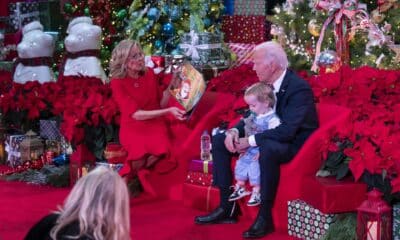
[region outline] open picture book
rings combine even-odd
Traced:
[[[190,63],[184,63],[174,74],[172,81],[169,88],[171,95],[175,97],[177,101],[181,104],[188,113],[190,113],[200,100],[206,88],[206,84],[202,74],[195,69]]]

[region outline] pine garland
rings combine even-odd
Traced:
[[[355,213],[345,213],[347,214],[343,214],[339,215],[337,221],[332,224],[329,228],[327,234],[322,237],[321,240],[334,240],[341,239],[352,240],[356,239],[356,234],[357,218]]]
[[[39,185],[50,185],[56,187],[65,187],[69,186],[69,166],[67,165],[60,166],[50,165],[44,165],[42,169],[39,170],[29,169],[23,172],[10,175],[5,178],[8,181],[21,181]]]

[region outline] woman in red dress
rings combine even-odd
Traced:
[[[135,175],[140,168],[149,167],[160,159],[169,155],[170,145],[170,138],[164,117],[165,115],[169,114],[182,121],[186,112],[176,107],[166,107],[170,94],[167,90],[162,91],[157,78],[152,69],[146,68],[145,65],[144,54],[139,44],[132,40],[122,40],[115,48],[112,53],[112,57],[110,63],[111,87],[113,96],[119,107],[121,115],[119,136],[120,142],[128,152],[127,161],[120,173],[123,176],[129,174]]]

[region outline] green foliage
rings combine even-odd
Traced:
[[[316,10],[314,6],[316,1],[299,0],[287,2],[281,6],[275,8],[275,15],[268,19],[277,25],[283,28],[283,35],[276,35],[275,39],[283,43],[288,53],[291,68],[298,70],[310,69],[312,65],[315,55],[316,44],[319,38],[318,34],[314,34],[320,32],[324,23],[328,18],[331,13],[323,10]],[[374,67],[389,69],[396,69],[400,68],[400,62],[394,61],[395,53],[387,45],[379,46],[373,46],[368,52],[365,45],[369,42],[367,30],[357,30],[355,36],[349,39],[350,55],[350,66],[355,67],[366,65]],[[391,30],[386,34],[392,37],[395,43],[400,44],[400,8],[393,6],[387,11],[383,13],[384,19],[377,24],[382,30],[386,23],[391,24]],[[321,51],[328,50],[335,50],[335,37],[333,31],[333,23],[331,22],[328,26],[323,40],[321,46]],[[369,12],[377,8],[376,1],[371,2],[363,1],[359,3],[365,3]],[[309,29],[311,20],[315,21],[314,28]],[[372,14],[370,14],[373,21],[377,21],[376,18],[372,18]]]
[[[181,36],[191,30],[198,32],[220,32],[219,19],[222,14],[223,8],[222,2],[217,0],[162,0],[156,1],[134,0],[129,9],[129,19],[126,28],[126,33],[129,38],[137,40],[140,42],[146,54],[165,54],[169,53],[176,54],[178,51],[177,45],[179,44]]]
[[[356,225],[357,227],[356,214],[354,213],[346,213],[348,214],[343,214],[339,215],[337,221],[332,224],[326,234],[320,239],[323,240],[334,240],[341,239],[352,240],[356,239]]]
[[[351,159],[343,153],[344,149],[350,148],[354,145],[353,144],[350,140],[346,139],[334,139],[335,145],[337,146],[337,150],[335,151],[329,151],[326,159],[317,175],[322,176],[336,176],[336,180],[340,180],[347,176],[348,172],[349,174],[349,169],[348,164]]]
[[[63,2],[63,7],[65,18],[69,20],[78,16],[88,16],[92,18],[94,24],[100,26],[102,30],[102,43],[100,56],[103,68],[108,72],[109,61],[111,57],[111,53],[116,43],[117,43],[126,37],[124,33],[125,22],[127,18],[128,6],[131,4],[132,0],[95,0],[97,1],[89,0],[68,0]]]

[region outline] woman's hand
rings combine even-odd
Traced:
[[[180,109],[176,107],[170,107],[169,109],[168,107],[168,112],[174,116],[176,118],[180,120],[184,120],[186,119],[185,115],[186,113],[185,111]]]

